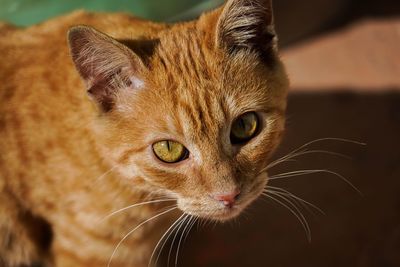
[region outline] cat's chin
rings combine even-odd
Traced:
[[[213,216],[207,219],[211,219],[223,222],[234,218],[240,215],[244,208],[237,207],[233,207],[231,208],[223,209],[222,211],[217,213],[213,214]]]
[[[200,212],[194,212],[190,210],[183,211],[187,214],[200,218],[210,220],[218,221],[222,222],[227,221],[236,217],[243,211],[243,208],[236,206],[235,207],[229,208],[220,208],[205,212],[204,211]]]

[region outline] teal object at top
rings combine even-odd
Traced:
[[[117,12],[119,11],[128,12],[137,16],[157,21],[165,21],[170,22],[180,20],[185,20],[193,18],[205,11],[214,8],[222,3],[224,0],[210,0],[206,1],[196,0],[0,0],[0,20],[7,21],[20,26],[26,26],[38,23],[59,15],[71,12],[72,10],[82,9],[90,11]]]

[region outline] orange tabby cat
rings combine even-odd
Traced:
[[[112,255],[111,266],[147,266],[157,242],[179,210],[191,216],[222,221],[235,217],[263,191],[268,179],[264,169],[283,132],[288,80],[278,56],[270,0],[229,0],[224,6],[193,21],[171,25],[153,23],[124,14],[100,14],[77,12],[26,29],[0,24],[0,234],[0,266],[27,266],[92,267],[107,266]],[[142,201],[142,205],[108,216],[114,211]],[[123,239],[130,230],[132,235]]]

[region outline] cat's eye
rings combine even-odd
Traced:
[[[160,141],[155,143],[152,145],[153,151],[157,158],[162,161],[166,163],[175,163],[183,160],[187,158],[189,154],[188,150],[183,145],[178,142],[170,140],[163,140],[165,141]]]
[[[259,126],[259,120],[257,114],[254,112],[249,112],[242,115],[235,120],[232,125],[231,130],[230,137],[232,145],[233,144],[238,144],[246,142],[253,138],[257,133]]]

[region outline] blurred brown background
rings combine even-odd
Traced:
[[[349,155],[351,160],[331,155],[315,153],[299,156],[295,162],[282,163],[269,171],[272,175],[292,171],[307,169],[326,169],[339,173],[347,178],[362,192],[361,196],[339,178],[331,174],[313,174],[271,181],[271,185],[285,188],[321,208],[325,215],[303,209],[312,230],[312,241],[308,242],[302,226],[288,210],[264,197],[253,206],[237,221],[221,225],[195,228],[181,249],[178,266],[227,266],[231,267],[246,266],[291,267],[295,266],[354,267],[400,267],[400,261],[400,1],[383,0],[378,1],[308,0],[301,1],[275,0],[276,23],[282,49],[282,57],[286,64],[293,84],[289,98],[287,134],[275,158],[282,156],[309,141],[326,137],[343,138],[365,142],[366,146],[336,141],[321,141],[310,146],[310,150],[327,150]],[[172,259],[170,265],[175,265]]]

